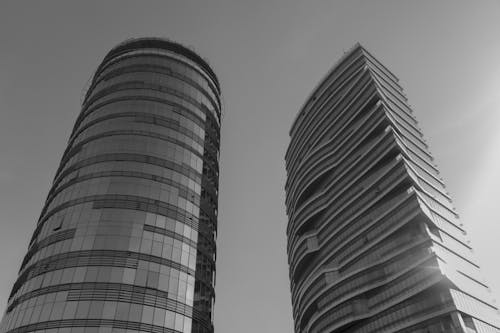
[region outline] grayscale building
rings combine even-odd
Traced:
[[[218,167],[221,112],[220,87],[215,74],[206,61],[191,50],[175,42],[156,38],[139,38],[126,41],[111,49],[94,74],[55,177],[12,290],[0,329],[1,333],[54,333],[213,332],[212,316],[214,297],[218,188]]]
[[[343,56],[313,91],[300,111],[290,131],[291,140],[286,155],[286,207],[289,220],[287,231],[288,242],[287,247],[295,332],[326,333],[410,332],[429,333],[445,332],[484,333],[500,332],[498,311],[487,286],[482,279],[463,226],[460,222],[419,127],[396,77],[359,44]]]

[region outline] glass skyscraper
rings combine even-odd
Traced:
[[[288,242],[287,246],[295,331],[313,333],[408,332],[431,333],[444,332],[485,333],[500,332],[499,316],[487,286],[481,277],[463,226],[460,222],[421,131],[396,77],[359,44],[343,56],[313,91],[300,111],[290,131],[291,141],[285,156],[287,170],[286,193],[286,207],[289,220],[287,231]]]
[[[213,332],[212,316],[214,293],[218,189],[218,168],[221,112],[220,87],[215,74],[206,61],[189,49],[175,42],[154,38],[139,38],[126,41],[111,49],[94,74],[47,198],[12,290],[0,329],[2,333],[54,333]]]

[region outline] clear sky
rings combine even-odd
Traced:
[[[498,212],[500,189],[500,1],[447,0],[405,1],[220,0],[204,1],[40,1],[2,0],[0,5],[0,306],[2,312],[77,114],[83,88],[104,55],[111,47],[129,37],[148,36],[167,37],[191,46],[212,65],[222,84],[225,106],[222,133],[220,214],[218,243],[215,321],[216,333],[293,332],[285,243],[286,216],[284,206],[284,152],[289,141],[288,131],[299,108],[315,85],[342,54],[358,41],[397,75],[401,81],[472,241],[476,255],[495,298],[500,300],[500,226]]]

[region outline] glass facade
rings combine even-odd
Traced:
[[[465,332],[500,332],[499,316],[487,286],[481,277],[464,229],[460,222],[415,118],[396,77],[359,44],[341,58],[314,90],[299,113],[290,132],[291,140],[285,158],[287,171],[286,192],[288,255],[295,332],[360,332]]]
[[[47,198],[11,294],[0,328],[0,332],[19,333],[29,332],[54,333],[213,332],[212,315],[214,296],[218,189],[221,107],[219,82],[209,65],[194,52],[174,42],[153,38],[140,38],[126,41],[112,49],[105,57],[93,77]]]

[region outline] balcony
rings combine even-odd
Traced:
[[[350,137],[345,139],[348,139],[346,144],[340,147],[332,153],[318,156],[321,160],[308,172],[304,172],[302,178],[297,180],[297,193],[289,192],[289,205],[292,211],[291,214],[295,214],[305,205],[300,201],[305,201],[303,198],[305,192],[309,190],[311,186],[315,184],[324,175],[328,172],[328,179],[335,179],[341,172],[345,173],[345,169],[352,167],[345,160],[353,161],[356,157],[352,156],[362,156],[367,147],[373,145],[378,139],[386,134],[380,134],[374,139],[372,138],[375,134],[379,125],[382,125],[383,118],[377,117],[367,123]]]
[[[287,205],[291,209],[298,204],[293,202],[310,186],[314,179],[320,172],[325,172],[325,168],[332,169],[331,165],[340,160],[346,152],[351,150],[358,145],[383,121],[383,117],[375,109],[369,116],[344,131],[340,131],[328,141],[310,154],[310,155],[294,174],[289,174],[290,184],[295,184],[288,190]],[[333,148],[332,143],[336,143],[332,152],[327,152]],[[298,191],[299,188],[304,190]],[[298,177],[302,178],[296,179]]]
[[[306,216],[311,212],[316,212],[319,207],[328,205],[330,211],[335,211],[337,207],[341,206],[355,195],[362,192],[364,188],[367,188],[373,185],[374,181],[379,178],[396,165],[399,161],[395,160],[390,163],[374,171],[367,168],[361,172],[357,173],[353,172],[348,172],[346,176],[342,175],[337,179],[339,181],[333,183],[327,188],[316,195],[307,202],[297,214],[298,214],[296,218],[300,220],[301,217]],[[371,154],[371,167],[382,157],[378,154]],[[301,237],[298,242],[300,243],[302,237],[300,227],[297,231],[296,235]],[[295,251],[292,246],[291,252],[292,254],[292,263]],[[310,220],[310,217],[317,214],[309,215],[306,219]],[[368,163],[364,163],[361,165],[365,165]],[[367,172],[372,171],[371,174]],[[333,206],[330,205],[334,202]]]
[[[366,268],[344,276],[340,279],[326,285],[316,296],[313,303],[310,301],[305,303],[303,314],[309,313],[311,306],[321,309],[328,307],[335,307],[335,304],[341,304],[352,299],[369,291],[385,286],[390,289],[399,284],[405,284],[409,278],[418,273],[420,269],[433,255],[426,252],[424,253],[416,253],[409,256],[402,256],[394,261],[394,257],[388,257],[373,264]],[[401,263],[406,264],[403,269],[395,269],[395,274],[389,274],[392,266],[400,267]],[[303,322],[308,322],[311,316],[308,317],[304,315],[299,320]],[[367,300],[367,304],[372,306],[373,300],[378,297],[374,295],[372,299]]]
[[[431,287],[442,280],[442,276],[431,270],[423,270],[413,275],[415,276],[405,283],[405,287],[399,292],[391,295],[384,301],[374,303],[373,298],[363,300],[368,304],[358,312],[355,305],[359,300],[355,300],[345,303],[340,306],[335,306],[336,303],[312,317],[307,326],[307,332],[333,332],[354,322],[365,318],[372,317],[386,309],[394,305],[404,301]],[[419,308],[410,304],[407,309],[411,312],[416,312]],[[392,319],[397,322],[396,318]]]
[[[295,254],[295,259],[291,263],[291,265],[296,268],[290,270],[291,274],[293,271],[293,275],[291,276],[291,280],[296,281],[307,264],[310,263],[309,258],[315,253],[319,250],[319,246],[318,241],[316,234],[312,233],[303,238],[304,240],[298,248]]]
[[[341,170],[343,175],[349,170],[344,170],[354,165],[371,152],[372,156],[388,150],[390,145],[394,143],[394,139],[390,133],[390,130],[387,130],[372,141],[365,144],[355,150],[353,149],[335,164],[335,172],[331,177],[335,179],[330,183],[333,184],[339,180]],[[308,216],[304,214],[304,211],[310,212],[320,206],[323,202],[314,200],[319,196],[317,195],[308,200],[301,208],[299,211],[295,212],[295,216],[290,219],[287,232],[293,239],[293,234],[304,224],[311,215]]]
[[[332,96],[337,94],[340,86],[344,85],[352,78],[354,73],[359,72],[365,61],[359,56],[345,66],[343,69],[339,67],[334,73],[329,73],[328,77],[324,81],[320,82],[320,85],[312,92],[311,96],[323,96],[331,98]],[[303,132],[308,124],[303,124],[302,121],[305,120],[304,115],[319,109],[315,104],[319,102],[322,98],[314,100],[313,98],[313,103],[307,102],[302,108],[294,122],[290,131],[292,138],[297,136],[299,131]],[[286,154],[286,158],[290,154],[292,149],[289,148]],[[310,115],[309,121],[316,115]],[[323,86],[329,86],[321,91],[320,91]],[[295,142],[291,142],[290,147],[294,146]],[[336,75],[336,71],[340,71],[340,74]]]
[[[311,201],[310,205],[305,205],[303,209],[296,214],[290,221],[298,221],[295,230],[291,230],[292,234],[291,248],[293,248],[293,243],[296,238],[301,236],[301,228],[308,224],[311,218],[319,212],[327,209],[324,214],[328,217],[329,221],[342,221],[354,212],[354,210],[358,210],[366,204],[371,198],[376,197],[378,193],[382,192],[396,179],[406,175],[405,170],[400,168],[397,170],[396,165],[400,162],[394,161],[389,165],[371,175],[355,187],[348,188],[344,191],[337,192],[336,196],[330,197],[324,195],[317,200]],[[362,196],[366,192],[371,195]],[[342,176],[339,176],[339,180],[342,180]],[[370,190],[374,188],[377,190]],[[345,211],[349,212],[347,215]]]
[[[410,191],[397,197],[397,201],[392,203],[392,207],[382,206],[372,212],[363,213],[370,208],[365,208],[358,214],[331,232],[325,240],[319,244],[326,244],[316,259],[315,257],[315,267],[324,267],[327,263],[328,259],[335,257],[340,269],[348,269],[350,262],[358,258],[371,249],[383,239],[399,229],[413,219],[417,214],[421,213],[413,191]],[[292,289],[292,297],[295,303],[298,296],[304,294],[318,277],[318,273],[310,278],[299,282]],[[367,230],[372,233],[369,236],[369,242],[365,242]],[[332,241],[338,237],[343,241],[337,242]],[[375,200],[378,200],[386,194],[382,194]],[[336,258],[344,258],[343,262]],[[344,233],[348,237],[342,236]]]
[[[306,270],[301,272],[299,279],[296,279],[292,289],[292,298],[294,298],[314,280],[314,272],[325,265],[328,265],[332,258],[335,258],[335,263],[341,266],[347,265],[348,262],[361,256],[382,240],[390,235],[413,219],[420,211],[418,203],[411,193],[404,202],[397,205],[388,213],[371,220],[365,225],[361,226],[341,243],[337,243],[333,241],[327,241],[320,243],[321,250]],[[402,181],[400,177],[395,176],[388,188],[381,193],[374,193],[375,197],[367,196],[371,204],[362,203],[359,207],[369,207]],[[346,212],[346,221],[353,215],[359,216],[360,210],[358,207],[353,207]],[[294,277],[298,277],[295,273],[296,266],[292,263],[290,270]],[[369,208],[363,208],[361,212]],[[334,239],[333,233],[330,239]],[[409,199],[411,195],[414,199]],[[324,248],[322,244],[327,244]]]
[[[321,107],[323,112],[316,116],[322,115],[322,117],[310,128],[305,132],[304,136],[300,135],[295,136],[297,141],[300,142],[294,151],[286,160],[287,161],[286,165],[287,171],[292,171],[303,158],[306,153],[303,149],[306,144],[312,144],[316,138],[331,126],[336,124],[338,118],[340,118],[347,109],[352,110],[358,110],[353,105],[366,101],[365,97],[375,92],[376,91],[374,86],[370,84],[371,78],[367,72],[363,72],[362,76],[353,84],[349,88],[341,97],[340,99]]]

